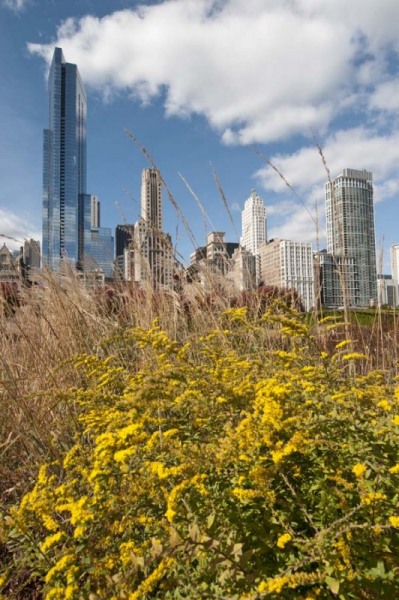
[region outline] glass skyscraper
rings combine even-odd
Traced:
[[[347,288],[349,303],[353,306],[366,307],[377,302],[377,279],[375,237],[372,173],[365,170],[344,169],[342,173],[332,181],[326,182],[326,213],[327,235],[327,251],[331,256],[341,258],[337,264],[337,270],[341,270],[341,284]],[[345,270],[348,266],[347,259],[353,259],[355,279],[351,285],[351,277],[345,275]]]
[[[42,252],[43,264],[55,271],[60,271],[61,259],[66,259],[78,267],[82,267],[85,249],[85,240],[90,240],[90,221],[87,216],[88,207],[85,206],[86,182],[86,94],[77,66],[66,62],[61,48],[55,48],[48,81],[49,101],[49,127],[44,130],[43,165],[43,233]]]

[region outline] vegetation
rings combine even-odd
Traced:
[[[342,315],[310,318],[277,298],[256,292],[238,298],[215,293],[209,297],[193,284],[184,296],[121,288],[100,292],[87,289],[80,280],[69,278],[59,284],[51,279],[22,293],[12,310],[3,310],[0,320],[0,402],[2,526],[0,530],[3,598],[88,599],[237,599],[394,598],[399,596],[399,390],[396,378],[399,334],[394,314],[385,324],[377,315],[372,324],[342,323]]]

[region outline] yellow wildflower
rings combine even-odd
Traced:
[[[363,463],[358,463],[353,467],[352,471],[358,478],[362,478],[364,474],[366,471],[366,465]]]
[[[283,549],[284,549],[287,544],[292,540],[292,536],[288,533],[284,533],[278,537],[277,543],[277,547]]]
[[[386,495],[379,492],[371,492],[371,493],[363,497],[362,500],[363,503],[368,505],[378,501],[386,499]]]
[[[353,353],[349,353],[342,356],[342,360],[354,360],[367,359],[368,357],[364,354],[356,352],[351,352]]]
[[[387,400],[381,400],[377,405],[378,407],[383,409],[384,410],[389,411],[387,412],[391,411],[391,406]]]
[[[388,518],[391,525],[392,526],[396,528],[399,528],[399,516],[392,516]]]

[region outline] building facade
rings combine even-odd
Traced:
[[[352,302],[356,302],[359,294],[358,284],[359,280],[356,262],[353,257],[343,257],[331,254],[324,250],[314,254],[315,302],[317,306],[324,306],[328,308],[338,308],[343,307],[345,302],[344,294],[346,291],[348,298],[352,298]]]
[[[394,309],[396,300],[395,291],[395,285],[392,276],[388,274],[378,274],[377,277],[378,306],[380,307],[387,306]]]
[[[147,227],[156,230],[162,230],[162,182],[160,174],[158,170],[154,168],[147,168],[142,171],[141,192],[141,218],[147,225]]]
[[[14,257],[8,248],[5,243],[0,249],[0,283],[5,283],[17,282],[21,279],[20,270],[20,263],[18,258]]]
[[[102,271],[106,280],[113,278],[114,258],[114,240],[111,228],[101,227],[96,228],[92,227],[91,230],[90,251],[90,255],[86,254],[85,263],[85,271]]]
[[[240,243],[242,247],[251,253],[256,257],[256,268],[258,280],[260,275],[259,248],[261,244],[265,243],[267,239],[266,218],[266,208],[261,197],[257,193],[253,188],[249,197],[245,202],[242,214],[242,235]]]
[[[95,195],[91,195],[90,201],[91,207],[91,227],[95,228],[99,228],[101,226],[100,213],[100,203],[98,197]]]
[[[354,288],[358,293],[354,296],[348,292],[348,301],[350,305],[362,307],[373,305],[377,302],[377,279],[374,216],[373,195],[372,173],[364,170],[344,169],[342,173],[332,181],[326,183],[326,213],[327,235],[327,252],[334,257],[340,257],[340,264],[344,265],[343,259],[350,258],[354,260],[357,277]],[[341,283],[348,288],[345,278],[345,272],[341,271]]]
[[[394,244],[390,246],[391,266],[391,271],[394,289],[394,305],[395,307],[399,306],[399,244]]]
[[[261,278],[264,285],[270,285],[282,288],[296,290],[300,296],[304,306],[305,310],[309,311],[314,305],[314,286],[313,263],[313,253],[311,244],[307,243],[276,239],[261,245],[259,249]]]
[[[61,259],[67,259],[77,266],[83,259],[82,254],[84,243],[78,236],[85,236],[85,227],[79,223],[79,196],[86,193],[86,117],[87,107],[85,90],[76,65],[66,62],[61,48],[55,48],[48,81],[49,105],[49,126],[44,130],[43,151],[43,231],[42,254],[43,264],[55,271],[60,271]]]
[[[123,265],[126,279],[134,281],[141,286],[149,285],[155,289],[164,287],[172,289],[174,285],[174,265],[172,241],[170,235],[162,231],[162,180],[159,171],[154,168],[143,169],[142,175],[141,196],[141,218],[134,226],[133,233],[133,241],[128,249],[124,251],[125,259]]]
[[[81,230],[87,228],[87,222],[79,217],[85,209],[80,206],[81,196],[86,193],[86,118],[87,106],[85,90],[77,66],[66,62],[61,48],[55,48],[48,81],[49,105],[49,121],[48,128],[44,130],[43,157],[43,227],[42,256],[43,264],[55,271],[59,271],[63,258],[69,261],[75,266],[83,263],[83,255],[84,249],[81,241],[90,236]]]
[[[226,242],[225,233],[218,231],[213,231],[207,234],[206,246],[199,247],[190,255],[190,264],[187,270],[186,274],[188,282],[197,281],[207,290],[212,290],[216,288],[222,289],[228,287],[231,289],[246,290],[253,289],[256,284],[256,271],[255,258],[252,253],[248,251],[235,242]]]

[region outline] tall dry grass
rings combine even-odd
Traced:
[[[85,385],[69,361],[80,354],[95,355],[102,358],[112,355],[117,359],[118,364],[133,369],[145,360],[145,353],[138,354],[129,340],[129,331],[136,327],[149,328],[154,319],[158,319],[161,327],[174,339],[183,343],[195,336],[208,333],[221,325],[222,313],[230,307],[245,304],[255,316],[265,309],[265,298],[259,292],[237,295],[231,287],[220,291],[220,280],[216,289],[205,292],[199,284],[191,283],[180,293],[139,288],[129,284],[110,287],[92,287],[71,273],[60,280],[48,274],[41,277],[37,285],[19,290],[18,305],[9,307],[3,298],[0,313],[0,491],[3,502],[11,502],[19,497],[36,473],[38,464],[56,457],[70,445],[75,423],[75,406],[65,399],[67,390]],[[354,349],[367,355],[368,359],[361,367],[364,371],[380,368],[390,377],[398,374],[399,338],[398,320],[394,312],[373,316],[369,311],[361,319],[363,313],[353,313],[352,323],[329,332],[318,324],[317,316],[303,315],[303,319],[312,319],[315,331],[319,331],[317,352],[330,350],[349,333]],[[284,337],[269,327],[264,330],[265,347],[271,350],[284,347]],[[226,351],[231,342],[226,338]],[[211,286],[213,274],[208,274]],[[244,343],[251,344],[249,337]]]

